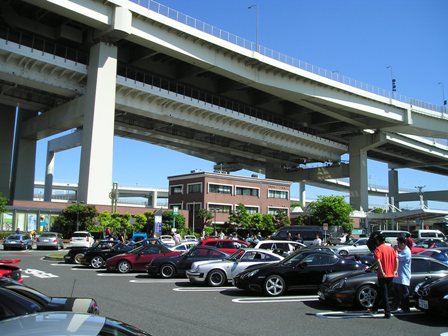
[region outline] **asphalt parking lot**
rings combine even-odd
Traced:
[[[393,335],[448,335],[448,324],[445,319],[431,317],[414,310],[410,314],[395,315],[391,320],[384,320],[381,315],[373,316],[360,314],[352,310],[348,311],[326,306],[320,303],[315,293],[295,293],[277,298],[270,298],[243,291],[231,286],[215,288],[196,286],[189,283],[187,278],[170,279],[150,278],[144,273],[119,274],[115,273],[108,273],[104,270],[95,270],[81,266],[65,264],[57,260],[45,260],[43,256],[55,253],[51,251],[0,251],[0,259],[17,258],[23,260],[20,264],[23,271],[24,283],[52,296],[65,296],[92,297],[96,299],[103,315],[116,318],[139,327],[154,335],[306,335],[368,335],[389,334],[393,331]]]

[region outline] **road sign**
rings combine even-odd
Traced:
[[[326,231],[328,230],[328,223],[324,223],[323,226],[323,230]]]

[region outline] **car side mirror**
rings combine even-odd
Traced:
[[[302,262],[298,264],[298,267],[302,269],[305,269],[307,266],[307,262]]]

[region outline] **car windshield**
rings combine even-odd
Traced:
[[[21,238],[21,236],[17,235],[13,235],[6,238],[9,240],[20,240]]]
[[[75,237],[88,237],[89,235],[89,233],[78,232],[74,232],[76,233],[73,233],[72,238]]]
[[[32,288],[20,285],[19,285],[13,284],[15,285],[9,285],[5,287],[7,288],[30,299],[31,299],[41,305],[45,306],[52,300],[49,297]]]
[[[230,260],[232,260],[233,261],[241,259],[244,254],[245,254],[245,250],[241,249],[238,250],[228,257],[225,259]]]
[[[56,234],[48,233],[44,233],[40,234],[40,237],[43,238],[53,238],[57,235]]]

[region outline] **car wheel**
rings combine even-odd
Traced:
[[[373,307],[378,291],[376,290],[378,289],[371,285],[362,285],[357,292],[356,297],[356,302],[360,307],[365,309]]]
[[[339,253],[340,256],[347,256],[348,255],[348,251],[344,250],[340,250]]]
[[[101,268],[104,264],[104,259],[100,256],[94,256],[91,260],[90,265],[91,263],[92,268],[96,269]]]
[[[126,273],[130,272],[132,268],[130,263],[128,261],[124,260],[123,260],[118,263],[118,267],[117,267],[119,272],[122,273]]]
[[[165,264],[164,266],[163,264],[160,270],[160,273],[163,278],[171,278],[173,277],[175,273],[175,269],[173,265],[169,264]]]
[[[75,254],[74,258],[74,262],[77,264],[80,264],[81,262],[82,257],[83,259],[83,253],[79,253]]]
[[[207,281],[210,286],[216,287],[223,286],[227,281],[226,275],[225,275],[223,271],[219,270],[211,270],[207,276]]]
[[[268,277],[267,278],[264,283],[264,290],[267,295],[272,296],[279,296],[283,294],[285,292],[286,288],[286,284],[284,280],[281,276],[277,275],[272,275]]]

